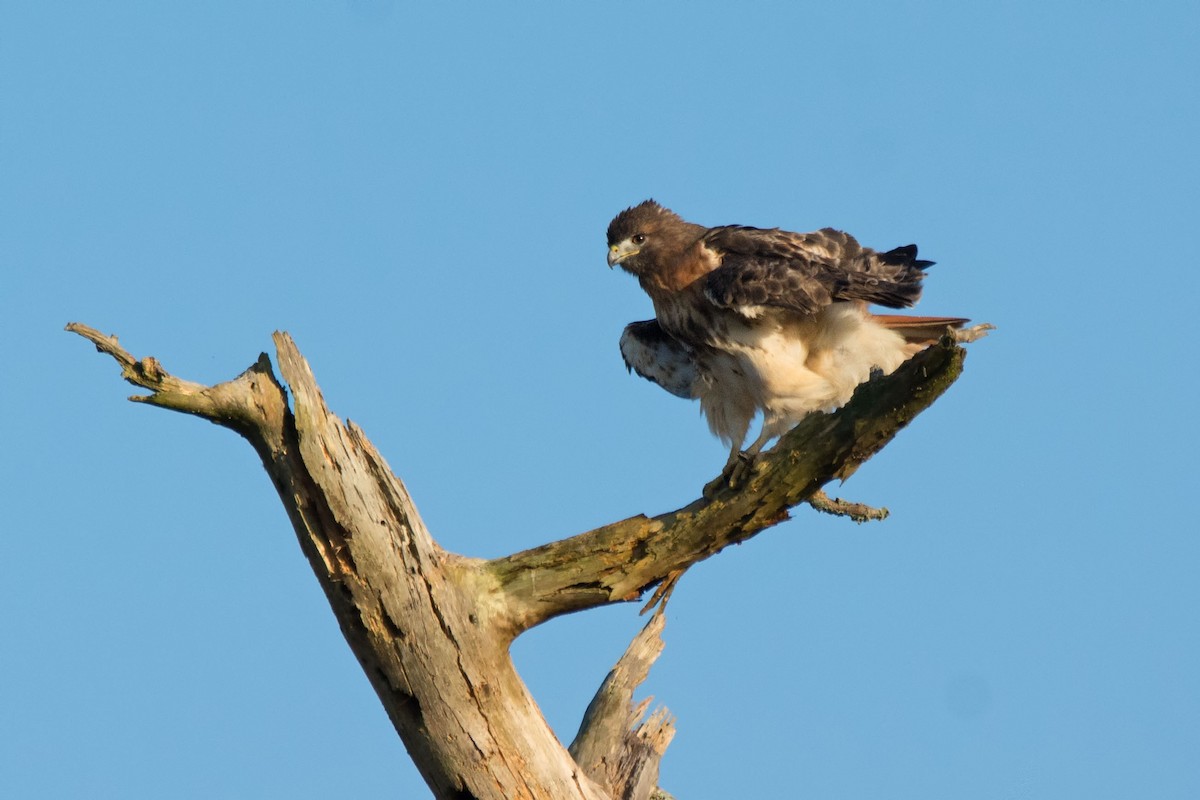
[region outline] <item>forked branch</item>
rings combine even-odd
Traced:
[[[663,605],[676,581],[692,565],[787,518],[791,507],[807,501],[835,513],[869,516],[872,511],[826,497],[820,488],[832,479],[847,477],[952,384],[961,371],[965,351],[949,338],[916,356],[892,374],[863,384],[843,410],[810,416],[760,459],[745,486],[655,517],[635,516],[577,536],[487,562],[446,552],[430,536],[405,488],[360,429],[330,414],[308,365],[287,333],[275,334],[279,369],[293,396],[292,407],[265,354],[238,378],[211,387],[173,377],[153,358],[134,359],[114,338],[75,322],[67,327],[116,360],[126,380],[151,392],[130,399],[199,416],[239,432],[258,450],[343,632],[423,776],[438,798],[646,800],[655,792],[658,764],[675,728],[663,709],[643,720],[646,704],[634,705],[631,696],[662,648]],[[507,649],[518,633],[557,615],[601,605],[636,600],[655,585],[658,609],[596,696],[570,753],[558,742],[514,669]]]

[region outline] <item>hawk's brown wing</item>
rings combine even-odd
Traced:
[[[910,245],[882,253],[863,247],[848,234],[830,228],[803,234],[773,229],[729,226],[710,230],[701,242],[721,256],[721,265],[706,276],[705,293],[716,305],[734,308],[760,306],[781,307],[808,314],[815,312],[835,301],[863,301],[890,307],[910,307],[919,297],[925,268],[933,262],[917,260],[917,246]]]

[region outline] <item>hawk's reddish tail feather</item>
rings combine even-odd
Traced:
[[[886,328],[896,331],[908,341],[913,342],[935,341],[945,334],[947,328],[961,328],[970,320],[966,318],[925,316],[893,315],[880,315],[872,314],[871,319]]]

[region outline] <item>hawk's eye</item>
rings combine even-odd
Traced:
[[[632,237],[633,243],[639,245],[643,244],[646,240],[646,236],[642,234],[637,234]]]

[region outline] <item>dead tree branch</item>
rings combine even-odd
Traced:
[[[657,785],[659,763],[674,734],[674,725],[665,708],[660,708],[642,720],[653,698],[647,698],[635,706],[633,702],[634,691],[646,678],[653,663],[662,652],[664,645],[661,635],[665,622],[664,611],[660,606],[604,681],[586,711],[579,732],[568,750],[581,768],[604,786],[614,798],[646,798]]]
[[[886,508],[877,509],[863,504],[830,497],[822,490],[817,490],[808,499],[808,504],[814,509],[831,515],[848,517],[854,521],[860,523],[874,520],[879,521],[887,518],[891,512]]]
[[[861,385],[847,406],[832,414],[811,414],[759,460],[747,485],[737,491],[723,490],[712,500],[700,499],[683,508],[653,517],[636,516],[566,539],[494,560],[486,565],[508,596],[513,628],[523,630],[565,613],[610,603],[637,600],[646,589],[716,553],[788,518],[788,509],[813,497],[830,480],[847,478],[951,385],[961,372],[965,351],[949,339],[918,354],[895,372]]]
[[[810,416],[759,461],[745,486],[652,518],[638,516],[507,557],[485,561],[447,552],[430,536],[404,486],[359,428],[330,414],[309,367],[287,333],[274,334],[279,370],[293,397],[292,406],[266,355],[238,377],[211,387],[175,378],[153,358],[134,359],[114,338],[74,322],[67,327],[116,360],[126,381],[151,392],[130,399],[199,416],[238,432],[254,446],[274,484],[305,553],[349,643],[421,773],[437,798],[645,800],[655,794],[659,762],[675,728],[662,708],[643,720],[647,703],[633,705],[631,696],[662,649],[663,603],[686,568],[787,518],[789,508],[806,501],[863,514],[817,493],[828,480],[847,477],[952,384],[960,373],[965,352],[949,339],[922,352],[891,375],[870,381],[836,414]],[[518,633],[558,615],[600,605],[635,600],[656,584],[658,609],[597,693],[570,752],[558,742],[514,668],[507,649]]]

